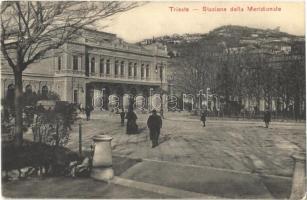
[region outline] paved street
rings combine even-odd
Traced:
[[[261,198],[272,199],[289,198],[291,192],[292,176],[294,165],[291,155],[296,152],[305,151],[305,124],[290,122],[273,122],[269,129],[265,129],[262,121],[238,121],[209,119],[206,127],[202,127],[197,117],[193,117],[186,113],[167,113],[167,119],[163,120],[163,125],[159,147],[151,148],[148,129],[146,128],[147,114],[138,114],[139,134],[129,135],[125,133],[125,127],[120,125],[120,119],[119,115],[108,113],[94,112],[90,121],[82,121],[83,143],[83,151],[89,151],[93,135],[105,133],[112,136],[113,166],[116,177],[108,184],[88,178],[72,178],[68,177],[46,178],[36,178],[25,181],[20,180],[4,183],[2,187],[3,195],[7,197],[56,198],[199,198],[203,199],[222,198]],[[78,123],[75,123],[68,146],[74,151],[78,151]]]
[[[149,132],[146,126],[147,114],[138,114],[138,118],[137,122],[140,130],[140,134],[132,135],[125,134],[125,128],[120,125],[120,116],[112,113],[104,113],[94,112],[91,121],[83,121],[83,146],[84,150],[89,150],[93,135],[104,133],[113,136],[112,144],[113,154],[133,158],[140,158],[149,160],[164,161],[199,166],[206,166],[244,172],[257,173],[268,175],[288,176],[292,176],[293,170],[293,161],[290,156],[295,152],[300,151],[305,151],[305,123],[273,122],[269,129],[264,128],[263,122],[259,121],[241,121],[217,120],[209,119],[206,128],[202,127],[198,119],[188,118],[186,113],[166,113],[167,118],[163,122],[159,146],[152,149],[149,137]],[[76,123],[71,134],[71,140],[67,146],[77,151],[78,147],[78,127]]]

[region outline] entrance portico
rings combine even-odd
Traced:
[[[161,100],[152,97],[159,95],[160,89],[160,85],[148,85],[134,84],[118,83],[96,82],[91,82],[86,84],[86,105],[91,105],[96,110],[105,110],[114,111],[124,108],[122,109],[128,110],[129,105],[132,100],[134,104],[134,109],[139,110],[149,110],[153,108],[153,105],[157,105]],[[152,102],[152,104],[149,103]]]

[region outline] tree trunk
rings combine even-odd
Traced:
[[[14,74],[15,82],[15,97],[14,101],[15,109],[15,132],[16,138],[15,143],[16,141],[16,145],[21,146],[23,141],[23,128],[22,109],[22,95],[23,91],[22,90],[23,86],[22,81],[22,72],[16,72],[15,70]]]

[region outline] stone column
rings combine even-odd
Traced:
[[[91,63],[92,56],[89,55],[88,58],[88,64],[87,62],[89,69],[88,68],[89,74],[90,77],[91,75],[91,66],[92,68]]]
[[[129,94],[127,93],[125,93],[123,97],[123,108],[127,111],[129,107]]]
[[[154,92],[154,88],[150,87],[149,90],[148,106],[148,110],[150,111],[153,110],[152,101],[153,97],[152,99]]]
[[[81,55],[78,55],[78,71],[82,72],[82,59]]]

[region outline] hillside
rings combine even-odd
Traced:
[[[184,34],[182,35],[176,34],[169,36],[163,36],[155,38],[149,39],[144,40],[140,43],[144,45],[150,44],[158,42],[163,44],[167,46],[171,56],[175,55],[180,54],[180,50],[182,46],[186,46],[186,44],[192,44],[198,42],[206,41],[210,41],[210,43],[216,43],[216,45],[222,44],[225,49],[243,48],[254,49],[263,49],[274,54],[277,53],[289,53],[291,50],[291,46],[295,43],[299,43],[304,44],[305,38],[301,36],[290,35],[290,34],[284,32],[280,32],[279,27],[272,29],[260,29],[241,26],[228,25],[219,27],[209,32],[204,34],[200,33],[194,34]]]

